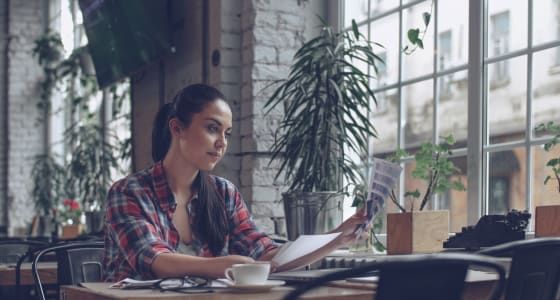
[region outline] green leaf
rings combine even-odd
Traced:
[[[359,32],[357,24],[355,20],[353,18],[352,21],[352,30],[356,39],[360,38],[359,37]]]
[[[428,26],[430,21],[431,15],[430,13],[426,12],[425,12],[422,14],[424,23],[426,27]]]
[[[410,191],[405,193],[404,196],[406,197],[410,196],[414,198],[418,198],[420,197],[420,193],[417,188],[415,191],[410,192]]]
[[[419,38],[416,42],[419,48],[424,49],[423,41],[420,39]]]
[[[407,35],[409,40],[412,44],[416,44],[417,43],[420,31],[417,27],[416,29],[409,29]]]

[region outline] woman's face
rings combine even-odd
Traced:
[[[180,154],[188,164],[199,170],[206,171],[212,170],[225,153],[227,148],[227,140],[231,134],[232,126],[232,113],[227,103],[222,98],[208,103],[202,111],[193,115],[189,127],[180,127],[178,136],[179,142]]]

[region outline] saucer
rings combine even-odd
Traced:
[[[254,292],[258,292],[267,291],[274,287],[281,286],[285,284],[285,281],[279,280],[268,280],[266,281],[262,284],[236,284],[228,280],[227,280],[222,281],[230,288],[235,289],[241,291]]]

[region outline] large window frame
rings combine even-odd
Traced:
[[[378,87],[374,91],[380,93],[396,89],[399,96],[397,147],[404,148],[404,129],[401,123],[405,115],[403,101],[403,87],[432,78],[434,99],[433,112],[433,142],[438,142],[438,108],[441,78],[463,71],[473,74],[483,74],[476,81],[474,76],[469,76],[468,85],[468,123],[466,143],[465,147],[456,149],[454,156],[467,158],[466,171],[468,184],[467,189],[467,224],[475,224],[482,215],[489,213],[488,201],[489,167],[489,157],[493,153],[521,148],[525,150],[525,191],[526,207],[531,210],[534,204],[533,193],[534,185],[532,173],[535,163],[533,158],[534,146],[541,145],[551,138],[535,136],[533,129],[536,125],[533,120],[531,102],[533,98],[532,87],[533,53],[560,46],[560,40],[533,45],[533,0],[528,0],[527,18],[528,18],[527,46],[523,49],[510,51],[489,57],[488,53],[488,1],[468,0],[468,59],[467,63],[444,69],[438,69],[438,55],[433,55],[433,71],[429,74],[408,79],[403,79],[403,55],[399,55],[399,73],[397,82]],[[508,142],[490,142],[488,126],[488,73],[490,65],[497,63],[507,63],[510,58],[525,57],[527,66],[526,73],[526,118],[524,126],[525,137],[519,140]],[[399,6],[377,14],[371,14],[364,20],[358,21],[358,26],[367,26],[369,36],[371,23],[390,14],[399,13],[399,27],[403,24],[403,10],[432,0],[399,0]],[[438,31],[438,0],[433,0],[433,12],[428,29],[437,37]],[[339,0],[338,5],[339,11],[334,22],[340,30],[349,30],[342,25],[348,22],[344,20],[344,0]],[[399,29],[399,49],[403,49],[406,44],[405,30]],[[424,45],[438,50],[438,37],[433,39],[433,45]],[[399,195],[403,196],[403,176],[401,176]],[[368,13],[370,10],[370,1],[368,1]]]

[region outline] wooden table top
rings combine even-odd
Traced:
[[[240,292],[229,289],[221,289],[211,293],[187,294],[172,292],[165,292],[163,293],[158,290],[122,290],[109,288],[110,283],[85,283],[85,287],[67,286],[63,286],[61,292],[62,299],[71,300],[75,299],[84,300],[91,300],[95,299],[108,300],[149,300],[153,299],[170,300],[188,299],[205,300],[223,300],[227,299],[238,300],[282,299],[293,288],[288,286],[274,287],[269,291],[252,293]],[[371,300],[374,292],[371,288],[370,290],[324,286],[316,289],[306,294],[304,298],[309,299],[338,299],[359,300],[366,299]]]
[[[46,284],[53,284],[57,283],[57,262],[42,262],[38,264],[39,274],[42,282]],[[16,271],[15,264],[0,264],[0,286],[15,286],[15,277]],[[32,273],[31,267],[31,263],[22,263],[20,271],[20,285],[34,285],[35,282]]]
[[[108,300],[174,300],[185,299],[208,300],[220,300],[231,299],[235,300],[282,299],[294,287],[286,286],[273,287],[270,291],[253,293],[247,293],[229,289],[219,289],[212,293],[186,294],[171,292],[165,292],[163,293],[158,290],[127,290],[113,289],[109,288],[110,283],[82,283],[83,287],[71,286],[62,286],[61,293],[63,294],[61,299],[72,300],[91,300],[95,299]],[[301,298],[306,299],[345,299],[354,300],[369,299],[367,300],[375,299],[376,283],[362,283],[350,282],[342,280],[329,283],[327,286],[322,286],[307,293]],[[478,271],[471,271],[467,277],[464,295],[464,299],[474,300],[479,299],[487,299],[488,295],[492,290],[496,277],[496,275]]]

